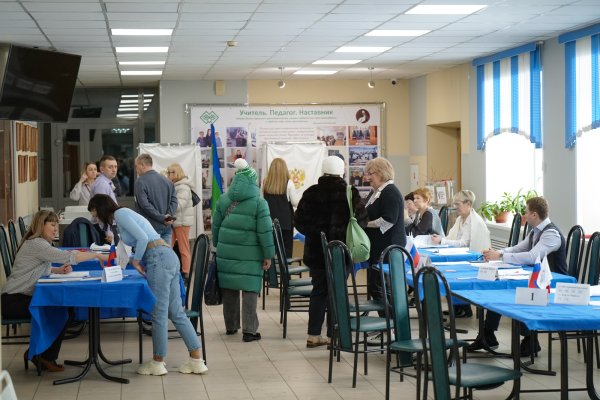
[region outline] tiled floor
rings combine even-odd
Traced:
[[[328,352],[325,348],[309,349],[305,347],[307,314],[290,314],[287,340],[282,338],[282,330],[279,322],[278,295],[272,292],[267,299],[267,311],[258,310],[263,340],[243,344],[241,334],[225,336],[221,306],[205,308],[205,322],[209,373],[203,376],[183,375],[178,373],[176,367],[188,357],[183,342],[179,339],[169,340],[169,355],[167,359],[169,374],[163,377],[148,377],[136,375],[137,362],[137,329],[135,324],[102,324],[102,344],[105,354],[111,359],[132,358],[134,363],[123,366],[106,368],[108,373],[130,379],[130,383],[123,385],[103,380],[93,368],[83,381],[54,387],[53,379],[72,376],[78,373],[79,368],[67,366],[64,373],[45,373],[39,378],[33,369],[24,370],[22,356],[27,346],[2,346],[3,367],[11,373],[19,399],[85,400],[138,399],[148,400],[163,399],[194,399],[199,400],[274,399],[350,399],[373,400],[384,398],[385,382],[384,355],[369,356],[369,375],[362,375],[362,358],[359,358],[359,373],[357,388],[351,388],[352,366],[352,355],[343,355],[342,362],[334,364],[333,384],[327,384]],[[577,353],[574,340],[569,346],[570,386],[585,387],[583,356]],[[64,342],[60,359],[83,359],[87,353],[87,334]],[[409,378],[399,383],[397,375],[392,375],[392,399],[415,399],[415,382]],[[558,387],[560,378],[526,374],[521,384],[525,388],[539,388]],[[505,399],[510,390],[510,383],[491,391],[475,391],[475,397],[482,399]],[[501,348],[508,349],[510,320],[503,319],[499,337]],[[559,393],[522,394],[523,399],[559,399]],[[470,338],[475,334],[476,318],[458,320],[460,326],[470,328]],[[538,360],[540,367],[546,367],[547,345],[545,335],[541,342],[544,349]],[[144,336],[144,348],[146,360],[151,354],[151,339]],[[554,368],[559,368],[558,342],[554,342]],[[569,399],[587,399],[587,392],[572,392]],[[511,367],[512,360],[504,359],[497,361],[483,360]],[[600,370],[596,370],[595,379],[600,387]]]

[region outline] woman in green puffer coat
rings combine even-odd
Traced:
[[[236,173],[227,193],[221,196],[212,218],[212,227],[213,241],[217,251],[217,265],[219,285],[222,290],[223,310],[227,336],[236,334],[240,327],[240,289],[242,293],[242,323],[243,341],[247,342],[261,339],[261,335],[257,332],[259,324],[256,310],[258,294],[262,286],[263,271],[269,269],[274,253],[274,245],[271,220],[268,206],[265,200],[260,197],[256,171],[250,167],[245,159],[237,159],[235,163]]]

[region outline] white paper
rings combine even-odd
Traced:
[[[72,271],[72,272],[65,274],[60,274],[54,273],[49,275],[49,278],[52,279],[71,280],[69,279],[81,279],[87,277],[91,276],[90,275],[89,271]]]
[[[497,269],[495,267],[491,266],[484,266],[479,268],[479,273],[478,271],[477,279],[481,280],[494,281],[496,280],[497,273]]]
[[[465,254],[466,254],[470,251],[468,247],[463,248],[449,247],[447,248],[441,248],[437,250],[438,254],[443,255]]]
[[[475,267],[486,266],[493,266],[497,268],[498,269],[523,269],[518,265],[517,265],[505,263],[498,261],[489,261],[491,262],[475,263],[470,263],[471,265]]]
[[[446,194],[445,187],[441,186],[437,186],[436,189],[437,199],[437,203],[440,204],[447,204],[447,199]]]
[[[590,296],[600,296],[600,285],[592,285],[594,286],[590,286]]]
[[[123,279],[122,270],[120,266],[113,266],[109,267],[105,267],[103,270],[102,275],[102,282],[113,282],[120,281]]]
[[[117,258],[116,260],[118,265],[119,265],[124,269],[125,269],[129,261],[130,257],[132,253],[132,249],[131,247],[124,244],[123,240],[120,240],[119,243],[116,248]]]
[[[554,299],[554,303],[558,304],[581,305],[588,305],[590,301],[590,286],[587,284],[563,283],[557,283],[556,288]]]
[[[590,301],[589,304],[591,306],[600,306],[600,301]]]
[[[90,250],[94,251],[109,252],[110,250],[111,245],[109,244],[102,245],[98,245],[94,243],[92,243],[90,247]]]
[[[470,263],[468,263],[464,261],[449,261],[447,262],[435,262],[432,264],[439,266],[460,265],[464,265],[465,267]]]
[[[530,305],[543,306],[547,306],[548,302],[548,293],[546,289],[531,288],[517,287],[516,290],[516,298],[515,300],[516,304]]]
[[[519,268],[505,269],[498,270],[498,274],[500,277],[505,276],[517,276],[515,275],[528,277],[530,276],[530,272],[518,267]]]
[[[413,240],[414,246],[418,248],[431,247],[432,244],[430,239],[430,235],[419,235],[413,238]]]

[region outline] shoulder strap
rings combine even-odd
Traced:
[[[348,184],[346,192],[348,204],[349,205],[350,215],[351,218],[354,217],[354,212],[352,204],[352,186]]]

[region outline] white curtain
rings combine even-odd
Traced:
[[[202,185],[201,160],[200,147],[195,145],[164,145],[153,143],[139,143],[139,154],[149,154],[153,160],[153,169],[160,173],[164,173],[168,166],[174,163],[180,164],[184,172],[194,184],[194,191],[202,198]],[[202,202],[195,207],[196,215],[196,222],[192,227],[190,231],[190,238],[194,238],[200,233],[204,232],[202,216]]]

